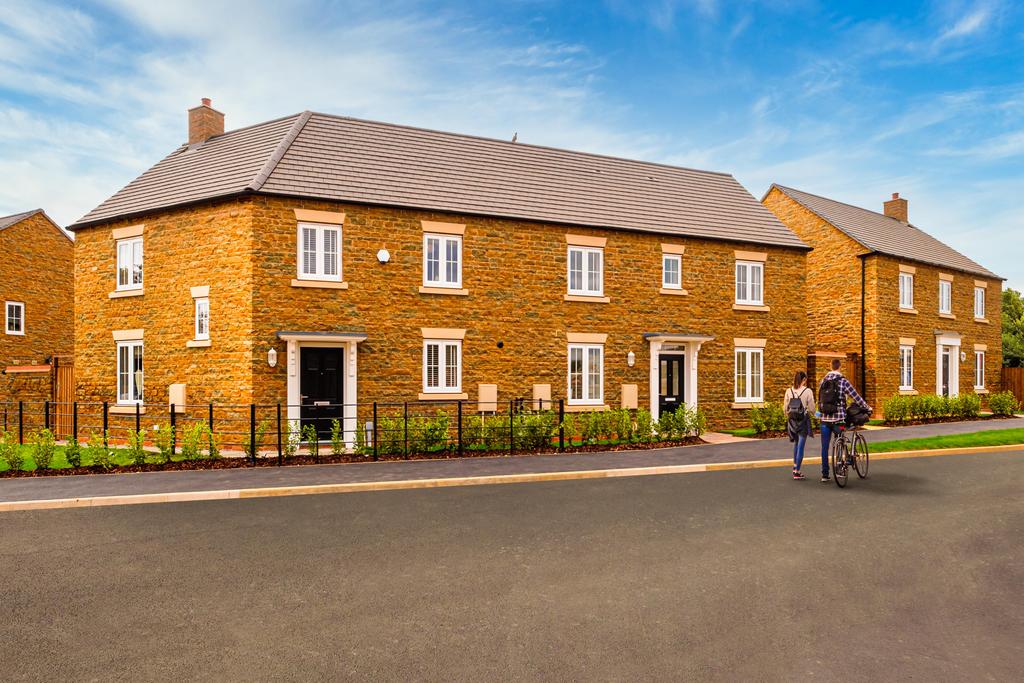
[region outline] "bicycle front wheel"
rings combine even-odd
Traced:
[[[854,436],[854,465],[859,478],[864,479],[868,476],[869,458],[869,454],[868,445],[865,438],[859,433]]]
[[[847,461],[849,450],[849,446],[845,439],[839,439],[832,444],[831,453],[831,462],[833,477],[836,484],[839,488],[843,488],[847,485],[848,469]]]

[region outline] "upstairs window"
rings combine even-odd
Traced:
[[[341,226],[307,223],[300,223],[298,227],[298,279],[306,280],[341,281]]]
[[[914,367],[914,346],[904,345],[900,347],[900,390],[912,390],[914,383],[913,377]]]
[[[143,240],[141,236],[117,241],[117,291],[140,289],[143,287]]]
[[[597,344],[571,344],[568,348],[568,395],[569,403],[575,405],[599,405],[603,403],[603,345]]]
[[[423,393],[461,393],[461,341],[455,340],[424,340],[423,379]]]
[[[462,237],[458,235],[436,234],[424,233],[423,252],[424,256],[423,277],[423,286],[455,288],[462,288]]]
[[[682,256],[677,254],[663,254],[663,270],[662,287],[666,289],[681,289],[681,266]]]
[[[900,273],[899,280],[899,308],[910,310],[914,308],[914,275],[910,273]]]
[[[974,317],[978,319],[984,319],[986,315],[986,289],[983,287],[975,287],[974,292]]]
[[[9,335],[25,335],[24,303],[18,302],[8,301],[5,306],[6,312],[6,319],[5,332]]]
[[[195,298],[195,325],[194,336],[195,340],[210,340],[210,319],[209,298],[205,297]]]
[[[763,401],[763,348],[735,348],[735,402],[740,403],[759,403]]]
[[[952,282],[945,280],[940,280],[939,285],[939,310],[940,314],[952,314]]]
[[[593,296],[603,296],[603,249],[594,247],[568,246],[568,293],[572,295]]]
[[[143,402],[143,386],[144,382],[143,365],[143,341],[133,341],[117,342],[117,403],[122,404],[134,404]]]
[[[763,262],[743,261],[737,261],[735,269],[735,281],[736,303],[743,305],[755,305],[760,306],[764,304],[763,289],[763,280],[764,266]]]

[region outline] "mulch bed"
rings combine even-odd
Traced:
[[[780,431],[768,431],[757,433],[751,436],[741,438],[760,439],[775,439],[789,436],[786,430],[782,430]]]
[[[44,473],[20,470],[0,472],[0,478],[38,477],[173,471],[234,469],[278,466],[277,456],[259,457],[253,465],[245,457],[224,457],[217,459],[202,459],[156,464],[114,466],[108,469],[97,466],[86,466],[74,468],[48,469]],[[453,460],[473,458],[510,457],[508,451],[480,451],[466,450],[461,458],[453,452],[421,453],[411,454],[407,457],[402,455],[380,455],[376,461],[370,456],[351,454],[334,455],[325,454],[317,458],[304,454],[282,459],[284,466],[378,462],[398,462],[416,460]],[[608,445],[586,445],[567,447],[563,453],[550,449],[516,450],[513,456],[579,454],[655,449],[705,444],[701,438],[691,437],[682,441]]]

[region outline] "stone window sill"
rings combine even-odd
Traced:
[[[418,400],[423,401],[445,401],[468,400],[468,394],[464,392],[462,393],[418,393]]]
[[[596,303],[610,303],[610,298],[605,296],[594,296],[584,295],[564,294],[564,301],[571,302]]]
[[[917,315],[918,314],[918,310],[913,308],[899,308],[899,312],[905,314],[913,315]]]
[[[918,390],[914,389],[900,389],[898,393],[902,396],[914,396],[919,395]]]
[[[954,320],[956,319],[956,315],[955,314],[945,313],[939,313],[939,317],[941,318]]]
[[[986,318],[974,318],[974,322],[982,324],[990,324],[990,321]]]
[[[660,294],[666,295],[687,296],[688,294],[687,290],[683,289],[667,288],[661,288],[659,291]]]
[[[769,312],[771,307],[764,305],[737,304],[732,305],[733,310],[748,312]]]
[[[204,340],[188,340],[186,343],[186,347],[191,348],[203,348],[211,346],[211,340],[208,339]]]
[[[457,296],[468,296],[469,292],[468,289],[462,288],[430,287],[431,286],[419,286],[419,293],[424,294],[450,295]]]
[[[731,410],[750,410],[754,408],[763,408],[766,404],[762,401],[755,402],[735,402],[730,405]]]
[[[301,288],[328,289],[341,290],[347,290],[349,286],[348,282],[328,281],[312,280],[292,279],[291,284],[292,287]]]
[[[601,412],[609,410],[609,406],[606,404],[567,404],[564,406],[565,412]]]
[[[121,415],[132,415],[136,414],[136,406],[132,404],[130,405],[114,405],[110,406],[108,411],[110,414]],[[138,410],[139,415],[146,414],[146,408],[141,406]]]
[[[981,395],[985,395],[990,393],[988,389],[981,387],[975,387],[974,389],[975,393]]]
[[[140,288],[141,289],[125,290],[119,290],[108,293],[108,298],[112,299],[129,297],[144,296],[144,289]]]

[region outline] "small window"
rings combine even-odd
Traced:
[[[568,395],[570,404],[579,405],[603,405],[603,345],[572,344],[568,348]]]
[[[899,305],[901,309],[914,309],[914,275],[910,273],[901,273],[899,277]]]
[[[569,246],[568,251],[568,293],[573,295],[592,296],[603,296],[603,249],[591,247]]]
[[[342,281],[341,263],[341,226],[301,223],[298,227],[298,279],[305,280]]]
[[[456,288],[462,288],[462,237],[457,235],[424,234],[423,250],[424,254],[423,281],[424,286]]]
[[[736,261],[736,303],[748,305],[763,305],[763,272],[764,264],[760,262]]]
[[[423,393],[461,393],[461,342],[456,340],[428,340],[424,342],[423,377]]]
[[[195,340],[210,340],[210,321],[209,298],[195,298]]]
[[[8,301],[5,306],[6,310],[6,323],[5,330],[8,335],[25,335],[24,303]]]
[[[981,319],[985,318],[986,312],[986,289],[982,287],[975,287],[974,294],[974,318]]]
[[[143,402],[143,341],[123,341],[117,344],[117,403],[122,404],[134,404]]]
[[[735,353],[735,402],[742,402],[755,403],[763,401],[763,349],[757,348],[736,348]]]
[[[668,289],[681,289],[681,256],[677,254],[663,254],[663,272],[662,287]]]
[[[939,284],[939,312],[943,314],[952,314],[952,283],[949,281],[941,280]]]
[[[986,351],[975,351],[975,389],[985,389],[985,367]]]
[[[143,240],[141,236],[117,241],[117,290],[128,290],[141,289],[143,285]]]
[[[914,385],[913,375],[914,369],[914,346],[900,346],[900,390],[912,390]]]

